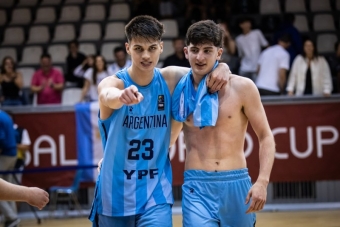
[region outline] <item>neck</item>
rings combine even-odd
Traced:
[[[180,59],[183,59],[184,57],[184,53],[182,52],[176,52],[176,56]]]
[[[196,91],[198,87],[200,82],[201,82],[204,77],[204,75],[202,76],[195,75],[193,72],[193,84]]]
[[[141,86],[145,86],[149,84],[152,80],[154,76],[154,72],[153,69],[149,71],[143,71],[139,69],[132,64],[131,67],[128,68],[128,72],[132,80],[137,84]]]
[[[247,34],[252,30],[244,30],[243,33],[244,34],[246,35]]]

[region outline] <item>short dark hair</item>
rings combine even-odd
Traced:
[[[278,40],[283,42],[286,43],[291,43],[291,36],[287,33],[285,33],[281,35]]]
[[[155,18],[151,16],[145,15],[140,15],[142,16],[137,16],[132,19],[125,27],[125,34],[129,42],[133,39],[136,38],[142,38],[148,41],[155,40],[161,40],[162,36],[164,33],[164,27],[162,23],[161,23]]]
[[[120,46],[118,46],[117,48],[116,46],[113,50],[113,53],[116,54],[117,52],[124,51],[122,52],[126,53],[126,51],[124,47]]]
[[[46,58],[51,59],[51,55],[47,53],[43,53],[40,58],[40,60],[44,58]]]
[[[206,43],[211,43],[215,46],[218,47],[222,47],[223,45],[223,32],[222,30],[214,21],[210,20],[202,20],[204,21],[200,21],[193,24],[188,28],[185,41],[187,46],[191,45],[190,44],[190,43],[194,45]]]
[[[245,16],[238,19],[238,24],[240,24],[246,22],[250,22],[252,25],[253,19],[247,16]]]
[[[75,44],[78,48],[79,46],[79,42],[77,40],[73,40],[69,42],[68,45],[69,47],[71,44]]]

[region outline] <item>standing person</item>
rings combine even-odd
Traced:
[[[132,19],[125,27],[125,33],[127,37],[126,49],[132,60],[132,66],[106,78],[99,85],[99,126],[104,149],[104,156],[101,171],[96,182],[95,196],[90,216],[93,226],[107,227],[112,226],[126,226],[171,227],[172,223],[171,205],[173,204],[172,187],[172,173],[168,153],[170,138],[170,119],[171,93],[179,78],[188,72],[188,68],[171,66],[161,69],[156,68],[163,46],[161,39],[164,32],[164,27],[158,20],[150,16],[139,16]],[[208,83],[212,93],[224,86],[226,82],[225,78],[229,75],[229,69],[224,63],[215,70]],[[222,73],[225,77],[217,76]]]
[[[304,42],[304,47],[302,55],[298,55],[295,59],[293,63],[292,68],[290,72],[289,78],[286,90],[290,96],[294,95],[298,96],[305,95],[315,95],[329,97],[333,89],[330,69],[328,64],[324,57],[318,55],[317,48],[314,42],[308,38]]]
[[[13,126],[13,122],[10,116],[5,112],[0,110],[0,171],[13,171],[16,162],[16,158],[17,152],[16,147],[15,134]],[[5,219],[5,227],[15,227],[21,221],[18,217],[16,207],[13,201],[10,202],[6,201],[0,201],[0,212],[4,215]],[[12,182],[12,174],[8,174],[4,175],[0,175],[0,178],[8,182]]]
[[[71,86],[73,85],[79,88],[82,88],[84,83],[84,79],[76,76],[74,73],[75,68],[79,65],[83,63],[86,58],[84,54],[79,52],[79,44],[77,40],[72,40],[74,41],[69,42],[68,46],[69,48],[69,53],[66,59],[66,73],[67,71],[65,78],[66,83],[68,82]]]
[[[22,75],[21,73],[16,71],[15,63],[12,57],[8,56],[7,56],[3,58],[3,59],[1,67],[0,82],[2,93],[2,97],[0,97],[0,101],[2,106],[13,106],[22,105],[23,103],[22,104],[21,94],[23,86],[23,80]]]
[[[62,91],[64,86],[64,79],[62,73],[58,70],[52,67],[51,60],[51,56],[48,54],[43,54],[40,59],[41,69],[40,69],[34,73],[31,83],[31,90],[33,93],[37,93],[37,105],[46,104],[60,104],[61,102]]]
[[[84,78],[85,73],[88,69],[93,67],[95,59],[95,56],[93,55],[88,55],[84,61],[74,69],[74,72],[73,72],[75,76],[79,77]]]
[[[174,54],[173,54],[169,56],[164,60],[163,67],[172,66],[190,67],[188,60],[185,58],[183,49],[184,47],[184,40],[180,37],[176,37],[178,38],[173,38],[172,42],[174,50]]]
[[[249,78],[254,81],[256,77],[257,65],[258,59],[260,55],[262,47],[267,47],[268,43],[260,30],[256,29],[252,29],[252,24],[250,18],[244,18],[240,20],[239,25],[243,33],[236,37],[236,43],[239,55],[241,59],[241,63],[239,71],[239,75]]]
[[[289,70],[289,61],[290,57],[288,52],[286,50],[290,45],[291,40],[289,34],[283,34],[279,39],[278,44],[268,48],[262,52],[259,58],[258,67],[258,75],[256,81],[256,85],[258,88],[261,96],[268,95],[279,95],[284,94],[285,90],[286,81],[287,75],[287,70]]]
[[[254,227],[256,219],[254,212],[261,210],[265,204],[267,193],[267,188],[274,159],[275,144],[258,91],[254,83],[247,78],[231,74],[228,84],[215,95],[207,94],[204,84],[206,79],[205,75],[211,71],[222,54],[222,32],[219,26],[210,20],[195,23],[189,27],[186,37],[186,46],[184,50],[186,57],[189,61],[192,69],[178,84],[173,94],[172,111],[174,119],[183,123],[173,122],[172,144],[183,126],[184,135],[186,146],[186,154],[184,178],[184,183],[182,187],[183,226],[231,226]],[[260,168],[259,175],[253,186],[251,182],[244,153],[244,144],[248,121],[256,133],[260,144],[259,149]],[[193,95],[194,99],[187,99]]]
[[[112,75],[124,68],[127,68],[131,66],[131,60],[127,58],[127,55],[126,51],[124,47],[119,46],[119,47],[114,48],[113,52],[115,61],[114,63],[108,66],[108,71],[110,75]]]
[[[99,55],[95,57],[95,60],[93,68],[89,68],[85,73],[84,75],[85,81],[84,86],[82,90],[81,100],[79,101],[97,101],[98,99],[98,92],[97,87],[98,85],[104,78],[109,76],[109,74],[107,70],[107,66],[105,58]]]

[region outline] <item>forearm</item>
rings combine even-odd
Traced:
[[[0,200],[15,201],[22,201],[26,202],[27,200],[27,192],[28,188],[23,186],[17,185],[12,184],[0,179]]]
[[[261,141],[260,139],[260,147],[259,154],[260,168],[259,175],[257,181],[260,181],[267,185],[269,182],[271,172],[274,161],[275,153],[275,143],[274,138],[272,134],[265,136]]]
[[[31,91],[35,93],[38,93],[43,89],[42,86],[31,86]]]
[[[53,89],[58,91],[62,90],[64,86],[63,83],[58,83],[60,84],[53,84]]]
[[[111,87],[109,88],[105,88],[100,91],[99,98],[100,102],[104,105],[112,109],[117,109],[121,108],[124,104],[119,99],[123,91],[115,87]]]

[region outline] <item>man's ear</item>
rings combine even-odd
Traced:
[[[186,59],[188,59],[188,47],[185,47],[183,48]]]
[[[129,48],[129,44],[127,41],[125,44],[126,51],[130,56],[131,53]]]
[[[160,46],[161,52],[160,53],[164,52],[163,51],[163,43],[164,45],[163,41],[160,41]]]
[[[218,51],[217,59],[215,60],[220,60],[223,52],[223,48],[219,48]]]

